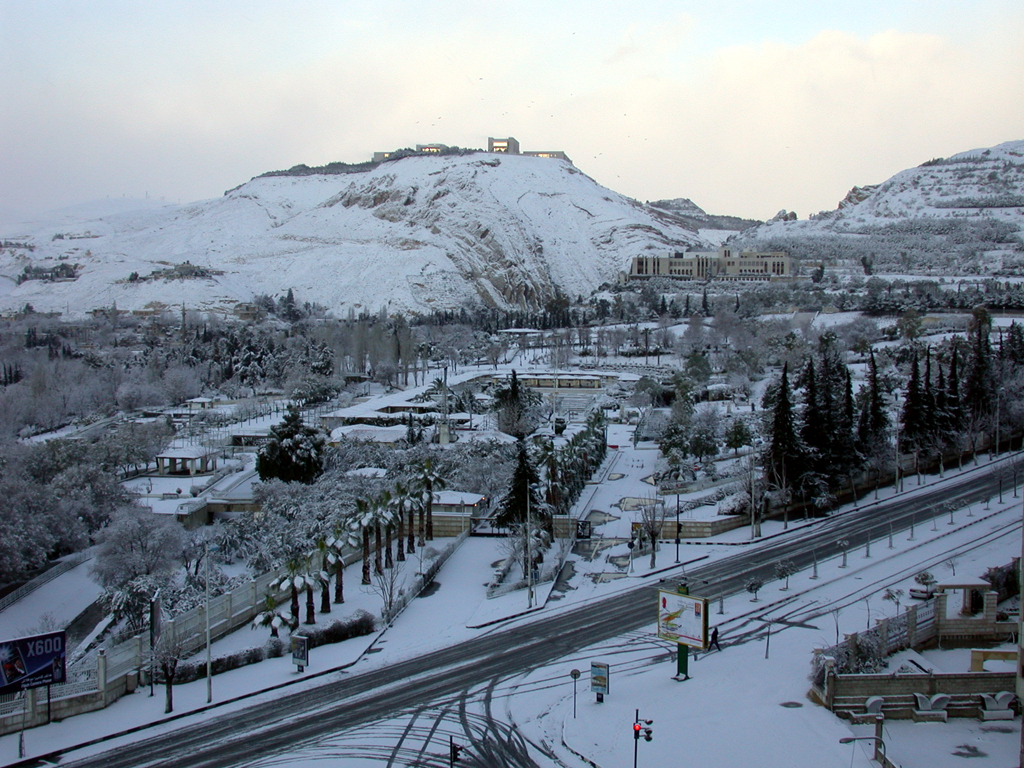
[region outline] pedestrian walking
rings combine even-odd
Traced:
[[[714,627],[712,630],[709,647],[714,646],[717,650],[722,651],[721,647],[719,643],[719,631],[718,627]]]

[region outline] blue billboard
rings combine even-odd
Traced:
[[[14,693],[28,689],[66,682],[66,632],[60,631],[0,642],[0,695]]]

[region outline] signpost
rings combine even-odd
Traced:
[[[658,613],[658,637],[678,644],[676,680],[688,680],[688,656],[690,647],[702,650],[707,649],[708,635],[708,599],[685,594],[688,588],[681,584],[678,592],[659,590],[658,595],[659,604]]]
[[[571,669],[570,675],[573,681],[573,714],[574,720],[576,717],[576,693],[577,689],[576,682],[581,675],[581,671],[577,669]]]
[[[596,695],[596,699],[598,703],[603,703],[604,697],[609,691],[609,686],[610,672],[608,663],[596,662],[591,662],[591,689]]]
[[[297,672],[302,673],[304,669],[309,663],[309,638],[301,635],[291,635],[291,641],[292,661],[298,668]]]

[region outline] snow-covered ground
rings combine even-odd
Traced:
[[[945,519],[916,528],[914,541],[905,533],[876,542],[869,559],[864,551],[850,553],[850,568],[839,570],[837,560],[821,561],[818,581],[805,571],[792,577],[788,592],[769,582],[753,604],[745,593],[714,602],[713,622],[722,630],[723,649],[690,661],[691,680],[677,683],[669,646],[655,637],[653,626],[507,680],[494,692],[493,713],[535,744],[546,744],[565,765],[582,765],[575,751],[600,766],[628,765],[634,745],[630,731],[635,711],[654,721],[655,740],[638,744],[640,765],[682,764],[784,766],[871,765],[861,744],[839,745],[840,737],[866,734],[806,699],[812,650],[833,643],[837,633],[861,630],[894,607],[880,599],[885,587],[910,588],[914,574],[927,567],[941,580],[949,572],[949,554],[960,551],[957,572],[978,575],[990,566],[1007,564],[1020,550],[1020,501],[1007,492],[1003,502],[956,512],[952,526]],[[579,512],[603,511],[611,518],[595,528],[595,535],[621,540],[590,560],[571,554],[573,574],[566,587],[554,591],[549,583],[537,592],[540,607],[529,613],[523,591],[488,600],[484,584],[503,553],[501,540],[470,538],[439,572],[436,589],[415,601],[384,633],[312,650],[310,667],[300,676],[288,658],[274,659],[214,677],[214,703],[234,709],[275,694],[258,692],[276,685],[315,686],[320,680],[361,673],[598,597],[681,573],[689,563],[726,557],[739,546],[754,546],[745,527],[710,541],[684,543],[676,567],[673,544],[663,546],[653,573],[645,556],[634,563],[633,573],[606,558],[625,555],[630,518],[621,500],[653,496],[649,478],[657,451],[632,447],[625,427],[615,427],[608,440],[619,444],[602,469],[603,483],[586,488]],[[1011,765],[1019,747],[1019,723],[985,724],[955,720],[941,727],[887,722],[885,736],[888,752],[898,765],[947,766],[960,745],[970,745],[985,755],[972,758],[975,768]],[[161,690],[151,699],[144,688],[104,710],[34,729],[24,735],[29,755],[53,750],[164,718]],[[408,717],[397,714],[394,722],[373,724],[269,759],[275,765],[380,766],[381,745]],[[215,716],[220,709],[205,712],[206,683],[202,680],[175,689],[175,712],[197,711],[196,718]],[[346,604],[335,607],[332,617],[362,607],[377,613],[381,599],[358,585],[357,568],[349,568]],[[611,693],[599,706],[588,689],[589,662],[602,660],[611,663]],[[214,644],[213,654],[264,643],[270,630],[244,628]],[[814,629],[775,625],[768,648],[764,634],[769,620],[782,614]],[[17,758],[17,735],[0,738],[0,760],[7,764]],[[29,597],[19,611],[42,610],[51,598],[46,586]],[[765,539],[786,534],[780,521],[764,524]],[[447,748],[440,731],[423,748],[436,753]],[[580,669],[574,718],[571,669]],[[188,717],[156,728],[167,731],[193,719]],[[116,746],[116,740],[89,748],[94,753]],[[964,663],[959,657],[941,663],[944,670]],[[906,494],[925,488],[909,478]],[[154,731],[148,730],[123,738],[140,739]],[[827,523],[800,521],[789,528]],[[542,766],[556,762],[534,754]]]

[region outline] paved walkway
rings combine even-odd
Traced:
[[[102,589],[88,574],[94,561],[88,560],[41,586],[22,599],[0,612],[0,639],[8,639],[33,634],[38,630],[51,631],[56,628],[65,627],[99,598]]]

